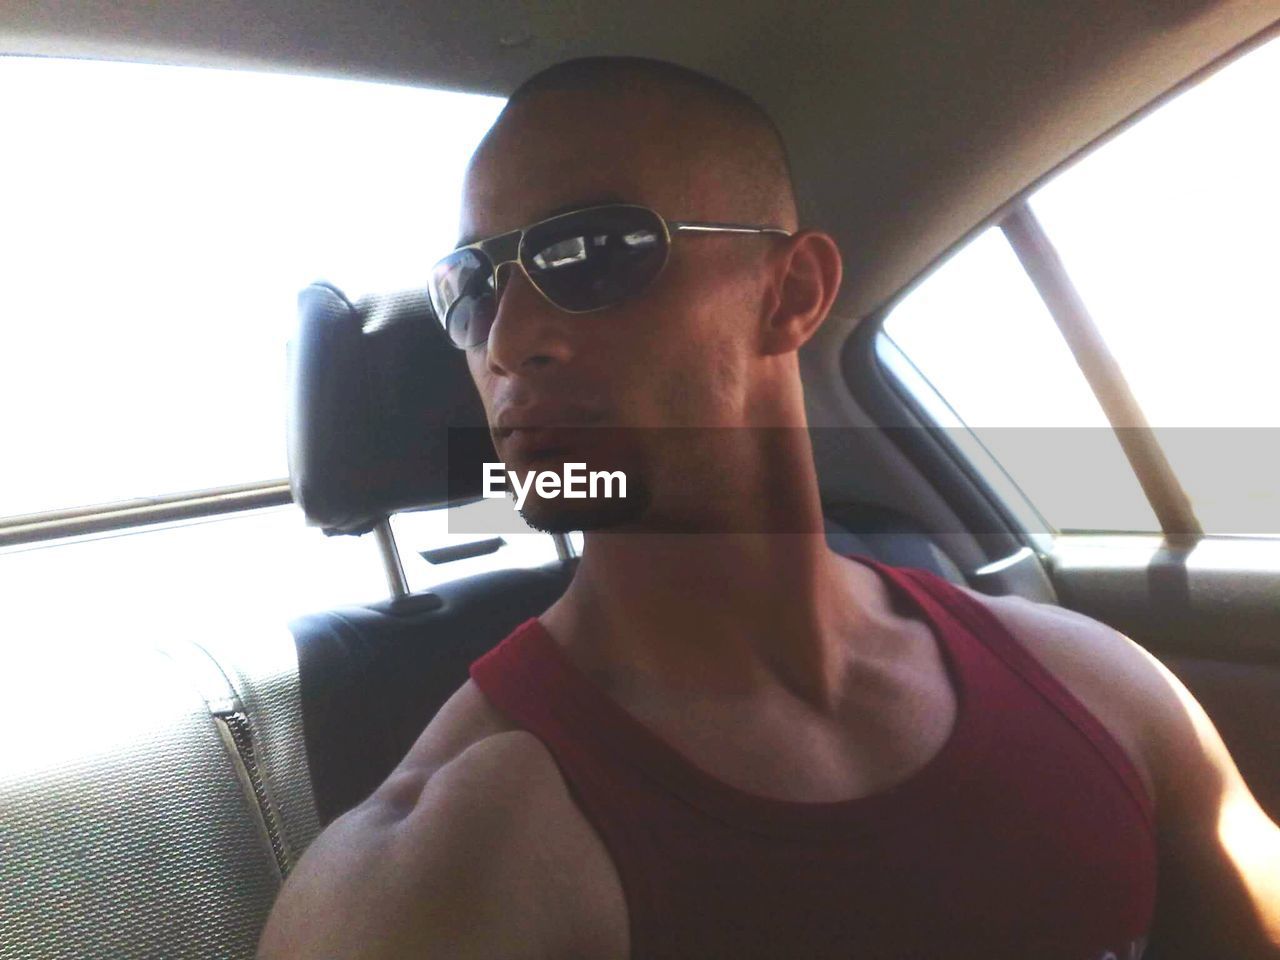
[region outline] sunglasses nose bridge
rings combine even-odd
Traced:
[[[524,262],[523,253],[524,230],[518,230],[485,242],[482,248],[492,264],[494,289],[500,301],[504,284],[500,273],[504,267],[521,272],[531,287],[545,300],[553,306],[560,307],[548,295],[541,285],[531,276]]]
[[[495,275],[502,266],[518,261],[523,231],[517,230],[483,242],[481,248],[484,254],[490,259]]]
[[[506,285],[511,280],[510,273],[518,270],[535,289],[539,289],[530,277],[523,264],[517,259],[513,258],[496,263],[493,270],[494,276],[493,284],[495,293],[500,301]],[[504,268],[508,269],[509,273],[504,282],[502,274]]]

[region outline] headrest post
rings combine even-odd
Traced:
[[[551,536],[555,545],[558,558],[562,561],[568,560],[574,557],[575,553],[569,535],[565,533],[552,533]]]
[[[384,517],[373,529],[376,537],[393,598],[408,596],[409,590],[398,550],[390,524],[389,517]]]

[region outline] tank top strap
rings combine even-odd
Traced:
[[[549,654],[543,628],[537,618],[530,618],[521,624],[499,644],[471,664],[468,673],[490,702],[516,724],[549,743],[572,745],[580,740],[584,732],[581,723],[576,721],[584,699],[592,692],[564,673],[559,657]]]
[[[989,609],[950,582],[929,571],[917,568],[891,567],[870,561],[929,608],[961,624],[966,635],[974,637],[1014,675],[1073,726],[1088,741],[1126,787],[1148,823],[1154,828],[1154,805],[1127,754],[1101,722],[1050,671],[1045,668]],[[942,636],[954,636],[953,631],[942,631]],[[964,661],[963,653],[957,651],[958,660]]]
[[[663,740],[620,707],[566,658],[538,618],[528,619],[496,647],[471,664],[470,676],[489,701],[517,725],[535,735],[545,744],[562,769],[573,768],[590,777],[631,780],[634,775],[648,776],[680,790],[689,773],[680,756]]]

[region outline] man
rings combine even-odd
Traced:
[[[565,596],[480,661],[385,785],[316,840],[284,888],[261,944],[263,958],[549,957],[1139,957],[1156,928],[1162,956],[1280,957],[1280,833],[1257,806],[1204,712],[1168,670],[1122,635],[1083,616],[1013,598],[992,599],[929,577],[834,555],[825,546],[796,354],[827,316],[841,280],[840,254],[827,234],[798,228],[785,154],[770,120],[746,97],[700,75],[651,61],[597,59],[559,64],[523,85],[477,151],[465,182],[461,249],[437,268],[432,291],[450,334],[465,350],[501,456],[517,473],[593,458],[624,467],[632,486],[625,501],[529,498],[525,515],[544,529],[585,529],[585,555]]]

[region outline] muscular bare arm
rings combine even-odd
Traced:
[[[1157,922],[1171,948],[1165,954],[1175,958],[1174,945],[1186,944],[1185,956],[1280,959],[1280,827],[1270,820],[1252,795],[1209,717],[1183,684],[1160,663],[1155,666],[1168,686],[1151,708],[1161,719],[1152,736],[1158,774],[1158,816],[1164,893]]]
[[[542,744],[527,734],[512,731],[483,739],[430,774],[412,766],[397,772],[367,801],[335,822],[313,844],[283,887],[260,943],[259,960],[404,960],[408,958],[529,958],[573,955],[573,932],[564,921],[566,872],[553,868],[561,850],[553,836],[564,789]]]
[[[1084,701],[1119,705],[1114,720],[1130,742],[1137,744],[1154,792],[1160,853],[1159,902],[1155,939],[1162,959],[1233,957],[1242,960],[1280,960],[1280,829],[1256,803],[1209,716],[1177,677],[1155,657],[1117,631],[1087,616],[1017,598],[992,598],[967,591],[986,605],[1036,657]]]

